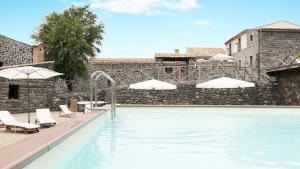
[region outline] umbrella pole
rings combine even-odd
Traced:
[[[27,109],[28,113],[28,123],[30,123],[30,110],[29,97],[29,75],[27,75],[27,80],[28,84],[27,88],[28,87],[27,93],[28,91],[27,95],[28,94],[27,98],[28,100],[27,99],[28,103],[27,105],[28,111]]]

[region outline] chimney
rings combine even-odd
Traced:
[[[42,43],[38,43],[40,44],[33,45],[33,52],[32,56],[33,58],[32,57],[33,61],[32,59],[33,63],[37,64],[35,63],[40,63],[44,62],[44,45]]]
[[[175,49],[175,54],[179,54],[179,49]]]

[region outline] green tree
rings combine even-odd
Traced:
[[[45,60],[50,61],[55,61],[54,65],[54,69],[57,71],[65,74],[65,78],[67,82],[69,91],[72,91],[72,80],[74,80],[86,77],[88,71],[87,64],[90,57],[95,57],[96,53],[100,52],[99,46],[100,47],[103,39],[104,27],[102,23],[97,21],[97,15],[89,11],[89,6],[79,7],[72,6],[68,9],[60,13],[53,12],[45,18],[45,22],[41,24],[36,32],[32,36],[33,39],[44,44],[45,48]]]

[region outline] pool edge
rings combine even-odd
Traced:
[[[218,108],[222,107],[235,108],[300,108],[300,106],[295,106],[277,105],[154,105],[136,104],[117,104],[116,107],[196,107],[194,108],[199,107],[199,108],[201,107]]]
[[[32,149],[32,151],[25,153],[18,158],[9,162],[2,164],[2,166],[0,162],[0,168],[7,169],[13,168],[14,169],[19,169],[23,168],[30,163],[36,159],[40,156],[47,152],[63,141],[71,136],[79,130],[98,118],[99,117],[104,113],[108,111],[108,109],[101,109],[103,110],[99,110],[91,115],[90,117],[86,117],[86,119],[74,127],[71,126],[71,128],[67,130],[46,142],[42,145],[38,146],[34,149]],[[7,147],[13,149],[14,144],[23,144],[20,142],[16,143],[9,146]],[[34,139],[33,137],[32,136],[24,140]],[[4,148],[0,151],[0,154],[4,155],[6,154],[1,153],[5,148]],[[24,143],[23,146],[27,146]]]

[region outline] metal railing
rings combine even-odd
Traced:
[[[92,111],[94,107],[93,104],[93,93],[94,91],[95,101],[95,106],[97,106],[97,97],[98,87],[97,83],[100,78],[103,77],[107,78],[110,82],[111,84],[111,119],[113,120],[116,116],[116,111],[115,107],[116,101],[116,82],[106,73],[102,71],[96,71],[92,73],[90,77],[90,106]]]

